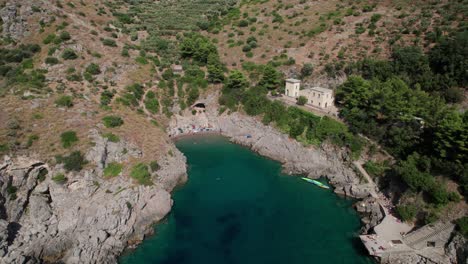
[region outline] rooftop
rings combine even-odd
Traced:
[[[331,93],[334,91],[332,90],[327,88],[317,87],[308,87],[307,89],[313,90],[318,92],[327,93]]]
[[[287,79],[284,81],[291,83],[300,83],[301,81],[297,79],[289,78],[291,79]]]

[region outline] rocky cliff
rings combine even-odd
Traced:
[[[134,184],[132,180],[123,176],[107,179],[101,177],[103,168],[110,162],[124,162],[131,158],[137,158],[143,153],[127,142],[110,142],[95,131],[91,131],[90,135],[94,140],[95,145],[86,155],[90,163],[85,169],[78,173],[65,171],[61,165],[48,164],[41,161],[23,157],[12,158],[6,157],[0,164],[0,258],[3,263],[37,263],[62,261],[66,263],[115,263],[117,258],[129,243],[140,241],[151,229],[151,224],[161,219],[170,211],[172,204],[170,192],[177,184],[186,180],[185,157],[174,147],[172,151],[173,155],[166,157],[159,162],[161,167],[153,176],[154,186],[143,186]],[[56,183],[50,178],[59,173],[65,174],[68,180],[64,183]]]

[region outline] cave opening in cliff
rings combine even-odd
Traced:
[[[198,103],[193,106],[195,108],[200,108],[205,109],[206,107],[204,103]]]

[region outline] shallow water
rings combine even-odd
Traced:
[[[174,192],[173,198],[175,203],[171,213],[163,222],[155,226],[155,235],[148,238],[135,250],[124,254],[119,261],[123,264],[134,264],[157,263],[172,264],[179,263],[190,264],[227,263],[231,264],[268,263],[374,263],[366,255],[357,237],[360,224],[358,216],[351,207],[352,201],[335,196],[332,191],[319,188],[296,177],[287,176],[280,173],[280,164],[276,162],[262,157],[243,147],[233,144],[220,136],[181,139],[176,146],[187,156],[189,167],[189,182]]]

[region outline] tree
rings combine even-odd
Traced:
[[[468,147],[466,143],[468,140],[468,112],[460,113],[454,110],[446,112],[443,118],[441,118],[434,128],[434,132],[432,136],[433,140],[433,144],[436,155],[442,159],[452,161],[458,164],[464,164],[468,163]]]
[[[466,87],[468,82],[468,76],[465,71],[468,67],[468,31],[465,30],[452,36],[445,37],[435,46],[430,50],[429,55],[430,66],[435,73],[448,76],[449,78],[454,80],[460,86]]]
[[[229,75],[225,81],[224,86],[222,90],[222,94],[219,99],[219,103],[228,107],[229,109],[234,110],[241,100],[245,89],[248,87],[248,82],[244,75],[239,70],[233,70]]]
[[[429,64],[428,58],[422,51],[419,47],[413,46],[409,46],[407,47],[403,47],[397,48],[393,51],[392,56],[393,60],[394,72],[397,74],[409,84],[412,86],[417,84],[425,90],[429,90],[429,91],[433,89],[432,74]]]
[[[296,104],[301,105],[301,106],[306,104],[308,101],[307,97],[303,96],[299,96],[297,99]]]
[[[399,205],[401,206],[397,206],[396,209],[397,213],[398,213],[402,220],[408,222],[408,221],[412,221],[416,215],[417,211],[417,210],[416,206],[412,205],[405,205],[407,206]]]
[[[274,68],[271,64],[267,64],[264,68],[263,71],[263,75],[258,85],[269,90],[277,89],[281,84],[282,82],[282,76],[280,72]]]
[[[246,78],[243,74],[243,73],[237,70],[233,70],[228,77],[225,83],[224,89],[229,90],[229,91],[236,90],[242,90],[248,87],[248,82]]]
[[[182,57],[191,57],[196,61],[204,65],[208,62],[208,56],[213,53],[217,55],[217,48],[208,38],[203,36],[199,34],[191,34],[183,39],[180,45],[180,51]]]
[[[263,113],[266,109],[269,103],[269,101],[266,97],[266,91],[261,88],[257,87],[255,88],[250,88],[244,95],[242,102],[244,106],[244,109],[248,115],[254,116]]]
[[[310,63],[305,63],[302,68],[301,71],[301,77],[304,78],[309,76],[312,75],[314,68],[313,70],[313,65]]]
[[[427,169],[428,161],[429,160],[422,158],[419,154],[415,153],[411,155],[405,160],[400,161],[396,169],[397,172],[413,191],[418,191],[422,190],[429,191],[433,189],[435,184],[434,178],[428,173],[429,169],[428,167]],[[421,169],[425,169],[422,172]]]
[[[208,81],[212,83],[219,83],[223,82],[225,77],[224,74],[225,69],[223,64],[221,63],[217,54],[215,53],[210,53],[208,57],[207,63],[208,77]]]
[[[460,231],[467,239],[468,237],[468,216],[464,216],[456,220],[457,227],[458,231]]]

